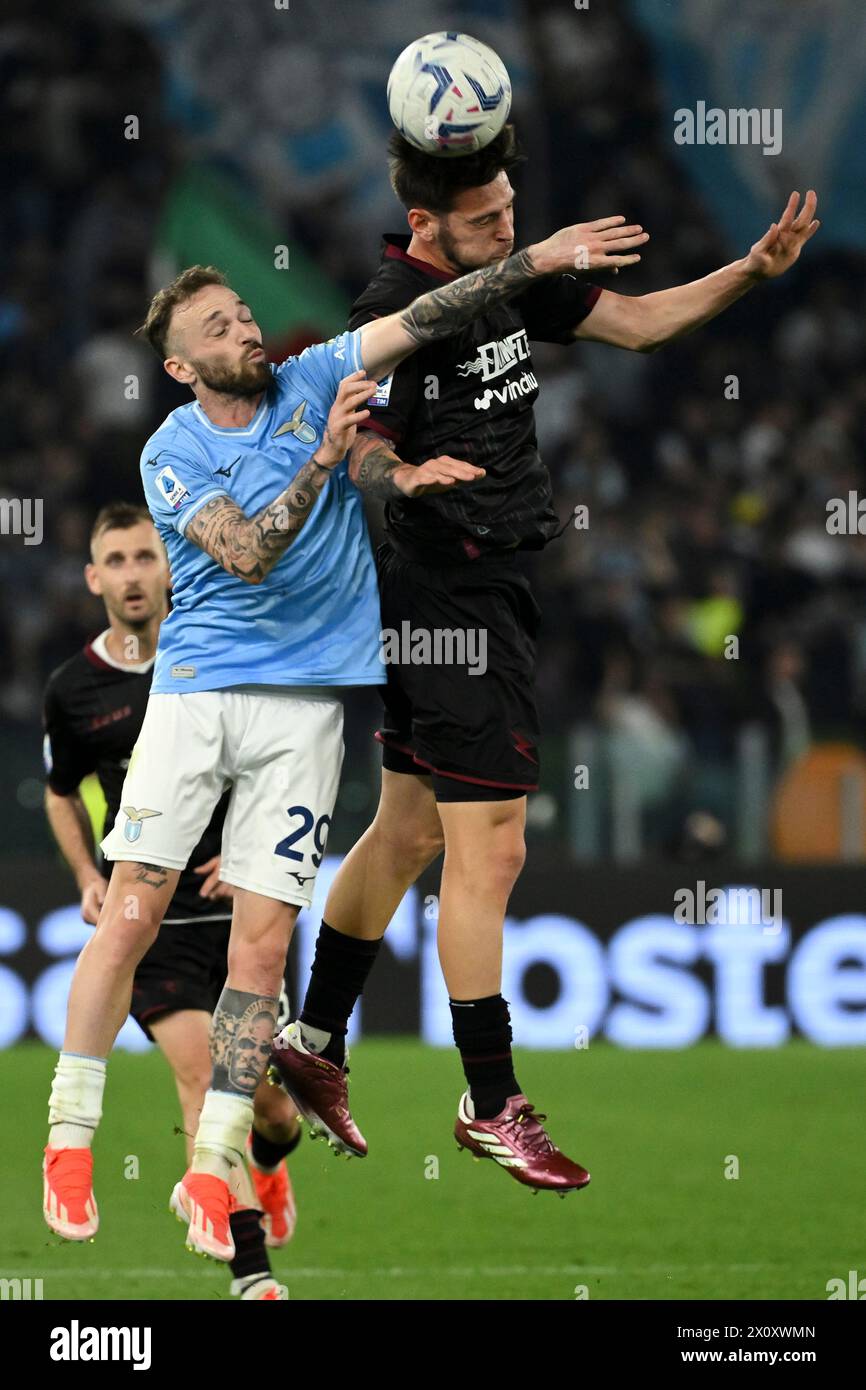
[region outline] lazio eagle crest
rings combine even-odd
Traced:
[[[303,416],[307,406],[307,401],[303,400],[294,411],[289,421],[281,425],[274,433],[272,437],[276,438],[287,433],[291,433],[301,442],[307,444],[315,442],[318,437],[316,430],[310,424],[303,421]]]
[[[162,815],[159,811],[146,808],[139,810],[131,806],[125,806],[121,808],[128,819],[123,832],[125,840],[131,843],[136,843],[142,834],[143,823],[145,819]]]

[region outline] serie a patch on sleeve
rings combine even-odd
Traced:
[[[386,406],[389,401],[393,377],[393,373],[378,382],[376,390],[368,401],[368,406]]]
[[[155,480],[156,484],[173,510],[178,510],[183,503],[190,495],[188,488],[183,483],[174,473],[170,466],[166,466],[157,475]]]

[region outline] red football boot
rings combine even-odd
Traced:
[[[92,1151],[88,1148],[53,1148],[45,1146],[43,1165],[43,1215],[49,1227],[66,1240],[75,1241],[91,1240],[97,1232],[99,1219],[92,1187]]]
[[[269,1172],[257,1167],[252,1152],[252,1134],[249,1134],[246,1146],[247,1164],[257,1198],[263,1213],[263,1227],[266,1234],[265,1242],[267,1247],[276,1248],[286,1245],[292,1238],[296,1225],[296,1205],[291,1181],[285,1160],[281,1161],[275,1170]]]
[[[465,1092],[460,1101],[454,1134],[460,1149],[466,1148],[477,1158],[491,1158],[506,1169],[516,1181],[537,1191],[552,1190],[564,1197],[567,1192],[585,1187],[590,1181],[590,1174],[582,1167],[568,1158],[552,1143],[541,1123],[547,1116],[537,1113],[523,1094],[510,1097],[501,1113],[491,1119],[478,1120],[474,1115],[474,1108],[469,1094]]]
[[[330,1147],[347,1156],[365,1156],[369,1150],[366,1141],[352,1119],[348,1105],[347,1067],[342,1068],[308,1051],[303,1044],[299,1022],[292,1022],[275,1038],[268,1069],[268,1079],[275,1084],[281,1084],[294,1101],[298,1110],[310,1126],[311,1138],[325,1133]]]
[[[225,1180],[212,1175],[188,1170],[183,1179],[174,1186],[169,1206],[176,1218],[188,1226],[186,1249],[228,1263],[235,1257],[235,1248],[229,1221],[230,1212],[238,1206]]]

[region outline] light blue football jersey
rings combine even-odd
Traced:
[[[317,685],[328,686],[382,684],[385,672],[379,657],[380,612],[375,569],[360,494],[349,479],[346,458],[333,470],[303,528],[261,584],[253,585],[233,576],[183,534],[190,520],[210,498],[227,493],[249,518],[275,499],[317,449],[341,379],[362,367],[359,330],[309,348],[271,369],[274,378],[249,426],[223,429],[213,424],[195,400],[174,410],[147,442],[140,461],[146,501],[167,550],[173,580],[173,606],[160,631],[151,691],[158,693],[214,690],[237,684]]]

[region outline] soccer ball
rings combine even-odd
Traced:
[[[511,84],[506,68],[494,50],[468,35],[451,31],[428,34],[410,44],[399,56],[390,73],[387,86],[389,113],[398,131],[417,149],[431,155],[452,156],[471,154],[485,147],[498,135],[507,120],[511,103]]]

